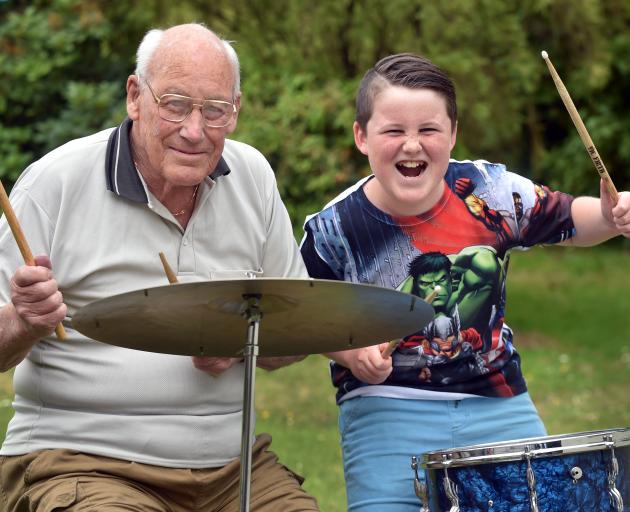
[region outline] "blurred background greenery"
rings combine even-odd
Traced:
[[[626,93],[630,85],[630,2],[622,0],[451,0],[443,2],[416,0],[212,0],[141,0],[114,2],[103,0],[0,0],[0,177],[9,185],[27,164],[63,142],[118,123],[124,117],[125,78],[133,71],[136,46],[147,28],[191,21],[203,22],[234,43],[242,61],[243,105],[236,137],[261,149],[274,167],[282,194],[296,226],[337,192],[368,172],[366,159],[354,149],[352,133],[355,88],[363,74],[379,58],[394,52],[410,51],[425,54],[450,73],[457,85],[460,116],[458,141],[453,157],[500,161],[523,174],[568,192],[598,194],[595,171],[560,99],[539,52],[548,50],[618,188],[626,189],[630,181],[630,117]]]
[[[630,110],[626,95],[630,85],[630,2],[623,0],[452,0],[434,3],[421,0],[212,0],[137,0],[121,2],[102,0],[0,0],[0,176],[7,189],[29,163],[65,141],[117,124],[125,116],[125,79],[133,70],[136,45],[148,28],[192,21],[203,22],[234,44],[242,60],[243,105],[235,137],[259,148],[271,162],[298,236],[304,216],[317,210],[339,191],[370,171],[365,158],[354,148],[352,134],[355,90],[362,75],[379,57],[408,50],[426,55],[449,72],[458,86],[459,134],[453,157],[500,161],[524,175],[574,194],[598,194],[598,178],[539,54],[545,49],[564,81],[618,189],[630,187]],[[551,434],[630,426],[630,351],[628,243],[613,242],[595,250],[539,249],[513,256],[506,317],[513,329],[533,396]],[[273,373],[260,372],[257,381],[257,430],[272,432],[276,449],[286,463],[307,477],[306,486],[318,499],[324,512],[344,511],[345,505],[333,390],[328,381],[326,359],[314,355],[302,363]],[[0,375],[0,438],[11,415],[11,372]]]

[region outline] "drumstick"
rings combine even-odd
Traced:
[[[3,210],[12,233],[21,253],[26,265],[31,266],[35,266],[35,261],[11,204],[5,189],[0,180],[0,208]],[[60,322],[55,328],[55,332],[58,339],[62,341],[66,338],[66,334],[63,326]]]
[[[550,60],[546,51],[542,51],[541,54],[546,63],[561,98],[567,110],[590,157],[594,164],[597,171],[607,187],[612,200],[616,204],[618,200],[618,193],[594,144],[574,104],[567,90]]]
[[[389,358],[402,340],[400,339],[396,339],[391,341],[390,341],[385,349],[382,353],[383,359]],[[436,285],[433,291],[429,293],[430,294],[425,297],[424,301],[430,304],[432,303],[440,289],[440,285]]]
[[[170,284],[174,284],[178,283],[177,277],[170,266],[163,252],[159,252],[159,256],[163,266],[166,275]],[[208,372],[214,377],[218,377],[220,373]]]
[[[159,256],[163,266],[165,273],[170,284],[174,284],[178,282],[177,278],[170,266],[163,252],[159,252]]]

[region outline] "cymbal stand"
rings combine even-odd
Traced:
[[[252,447],[252,437],[254,429],[254,403],[256,364],[259,351],[258,340],[260,322],[262,318],[260,307],[261,294],[244,294],[243,298],[247,301],[243,305],[242,316],[246,317],[248,323],[247,340],[244,352],[245,368],[244,393],[244,400],[242,428],[241,463],[240,498],[240,512],[249,512],[251,481]]]

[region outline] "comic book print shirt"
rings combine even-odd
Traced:
[[[574,226],[570,215],[572,196],[550,190],[516,174],[507,171],[503,165],[479,161],[451,161],[445,177],[444,192],[439,202],[430,210],[418,216],[398,217],[386,214],[370,203],[362,188],[371,177],[362,180],[336,198],[319,213],[307,218],[301,251],[311,277],[364,283],[397,289],[425,298],[440,285],[432,305],[436,314],[430,323],[404,338],[392,356],[393,371],[383,385],[442,392],[494,397],[512,396],[526,391],[518,354],[514,348],[512,331],[505,322],[505,288],[510,249],[560,242],[574,235]],[[355,378],[348,368],[332,362],[332,380],[337,389],[338,402],[347,393],[369,385]]]

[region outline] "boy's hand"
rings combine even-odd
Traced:
[[[605,219],[619,231],[624,237],[630,237],[630,192],[620,192],[617,204],[615,205],[603,180],[600,180],[600,193],[602,213]]]
[[[343,364],[351,370],[354,376],[364,382],[371,384],[379,384],[385,381],[392,371],[392,358],[384,359],[382,355],[383,350],[387,347],[388,343],[381,343],[383,344],[346,351]]]

